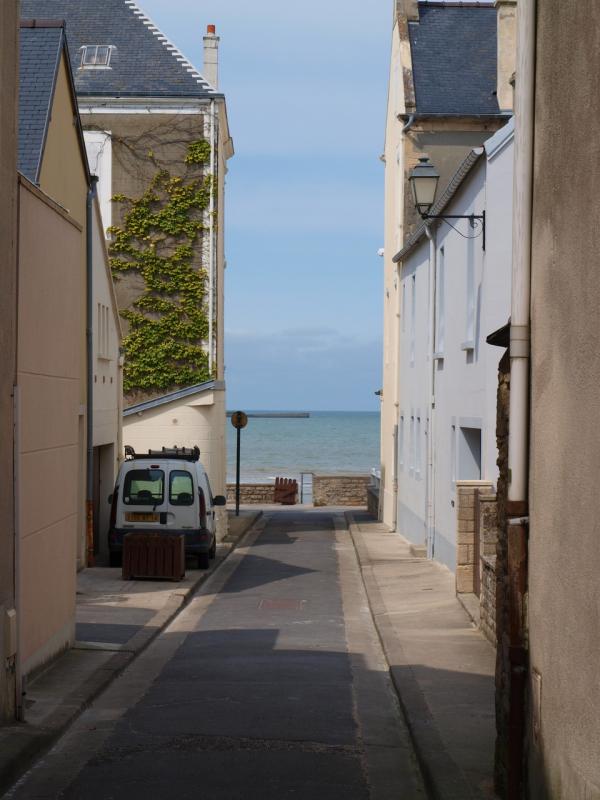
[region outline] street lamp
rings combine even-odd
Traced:
[[[482,246],[485,251],[485,211],[480,215],[431,215],[429,212],[435,201],[435,197],[440,176],[434,165],[430,161],[428,155],[419,156],[419,163],[414,167],[409,176],[409,180],[416,209],[423,220],[434,219],[448,220],[453,219],[468,219],[472,228],[475,228],[476,221],[480,221],[482,228]]]

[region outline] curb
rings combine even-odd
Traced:
[[[44,725],[33,727],[26,723],[17,723],[0,729],[1,754],[0,759],[0,798],[33,766],[34,762],[48,751],[66,730],[123,671],[137,658],[168,625],[191,599],[201,585],[221,568],[238,545],[252,530],[263,515],[262,510],[258,510],[249,520],[249,524],[232,540],[220,542],[228,549],[215,560],[213,568],[202,575],[184,591],[174,590],[160,610],[104,664],[96,669],[85,682],[64,698],[59,708],[49,715]]]
[[[447,752],[425,698],[387,613],[380,590],[373,573],[370,559],[352,512],[345,512],[346,521],[355,549],[371,613],[388,666],[393,685],[399,701],[428,793],[435,800],[474,800],[479,797],[465,779],[459,767]]]

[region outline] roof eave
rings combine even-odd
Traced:
[[[172,402],[209,391],[224,391],[225,385],[223,381],[212,380],[206,382],[172,392],[157,398],[134,405],[124,409],[123,416],[125,417],[168,404]]]

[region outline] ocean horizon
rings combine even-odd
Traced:
[[[349,474],[367,474],[379,466],[379,412],[361,411],[314,411],[301,409],[285,410],[246,409],[246,414],[291,414],[308,413],[310,417],[300,418],[273,417],[269,418],[251,417],[241,435],[241,483],[273,483],[276,477],[300,478],[302,473]],[[227,479],[230,484],[235,481],[236,465],[236,431],[228,418],[227,423]]]

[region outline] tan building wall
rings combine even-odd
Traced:
[[[598,267],[600,232],[597,221],[600,162],[597,157],[600,104],[597,76],[600,70],[600,4],[587,0],[545,0],[537,3],[532,270],[532,357],[529,576],[529,622],[532,708],[539,707],[540,735],[529,729],[530,797],[543,799],[594,800],[600,797],[600,681],[598,675],[598,654],[600,646],[600,529],[598,420],[600,416],[600,360],[598,352],[598,309],[600,305],[600,274]]]
[[[0,271],[0,485],[4,487],[0,495],[0,723],[15,717],[15,679],[13,652],[17,642],[7,642],[15,601],[14,548],[13,443],[13,390],[16,374],[16,303],[17,271],[16,253],[17,231],[17,181],[16,177],[18,49],[18,0],[5,0],[0,5],[0,249],[2,267]]]
[[[83,325],[80,300],[84,285],[81,255],[83,233],[80,225],[60,207],[25,180],[21,178],[19,214],[19,343],[18,366],[19,406],[18,441],[18,479],[21,642],[22,667],[25,675],[73,642],[74,628],[77,523],[80,511],[77,480],[81,447],[79,416],[81,389],[80,339]]]
[[[86,222],[87,178],[84,165],[85,154],[82,150],[77,130],[77,109],[72,97],[66,61],[63,54],[57,80],[50,124],[48,130],[40,176],[40,187],[44,193],[61,205],[84,230],[84,234],[81,238],[79,259],[82,281],[79,285],[80,293],[77,299],[77,313],[82,324],[76,335],[79,349],[79,436],[77,473],[78,477],[78,517],[77,526],[78,548],[78,564],[81,569],[86,564],[83,556],[86,531],[85,499],[86,493],[86,449],[85,420],[86,396],[86,349],[85,326],[86,296],[85,281],[86,247],[85,226]]]

